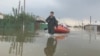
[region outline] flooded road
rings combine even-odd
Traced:
[[[54,34],[56,35],[52,37],[47,34],[47,32],[43,31],[40,30],[33,34],[34,33],[29,34],[31,33],[25,33],[19,32],[15,34],[14,33],[14,32],[10,34],[8,33],[3,32],[0,36],[0,56],[100,56],[100,37],[99,33],[93,32],[85,31],[81,29],[71,29],[71,32],[67,34]]]

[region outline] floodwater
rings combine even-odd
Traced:
[[[81,29],[79,29],[71,28],[71,32],[67,34],[56,34],[53,36],[49,36],[46,31],[41,31],[43,30],[36,31],[36,33],[32,33],[20,32],[16,32],[18,31],[14,32],[8,33],[6,31],[1,33],[0,34],[0,56],[100,56],[100,37],[99,33],[90,31],[85,31]]]

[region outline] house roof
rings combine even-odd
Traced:
[[[0,15],[3,15],[3,13],[0,13]]]
[[[36,22],[41,23],[45,23],[45,21],[41,20],[36,20]]]
[[[100,26],[100,25],[90,24],[86,25],[84,26]]]

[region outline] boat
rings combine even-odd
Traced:
[[[55,33],[69,33],[71,31],[67,28],[69,27],[65,27],[62,25],[58,25],[58,27],[55,27]]]

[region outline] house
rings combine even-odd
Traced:
[[[99,33],[100,29],[100,25],[98,24],[87,24],[89,25],[85,25],[84,28],[85,30],[89,30],[98,31]]]
[[[35,26],[36,24],[36,29],[41,29],[41,30],[48,27],[47,26],[47,25],[44,18],[39,16],[40,17],[37,17],[36,22]]]
[[[3,19],[4,17],[4,16],[1,12],[0,14],[0,19]]]

